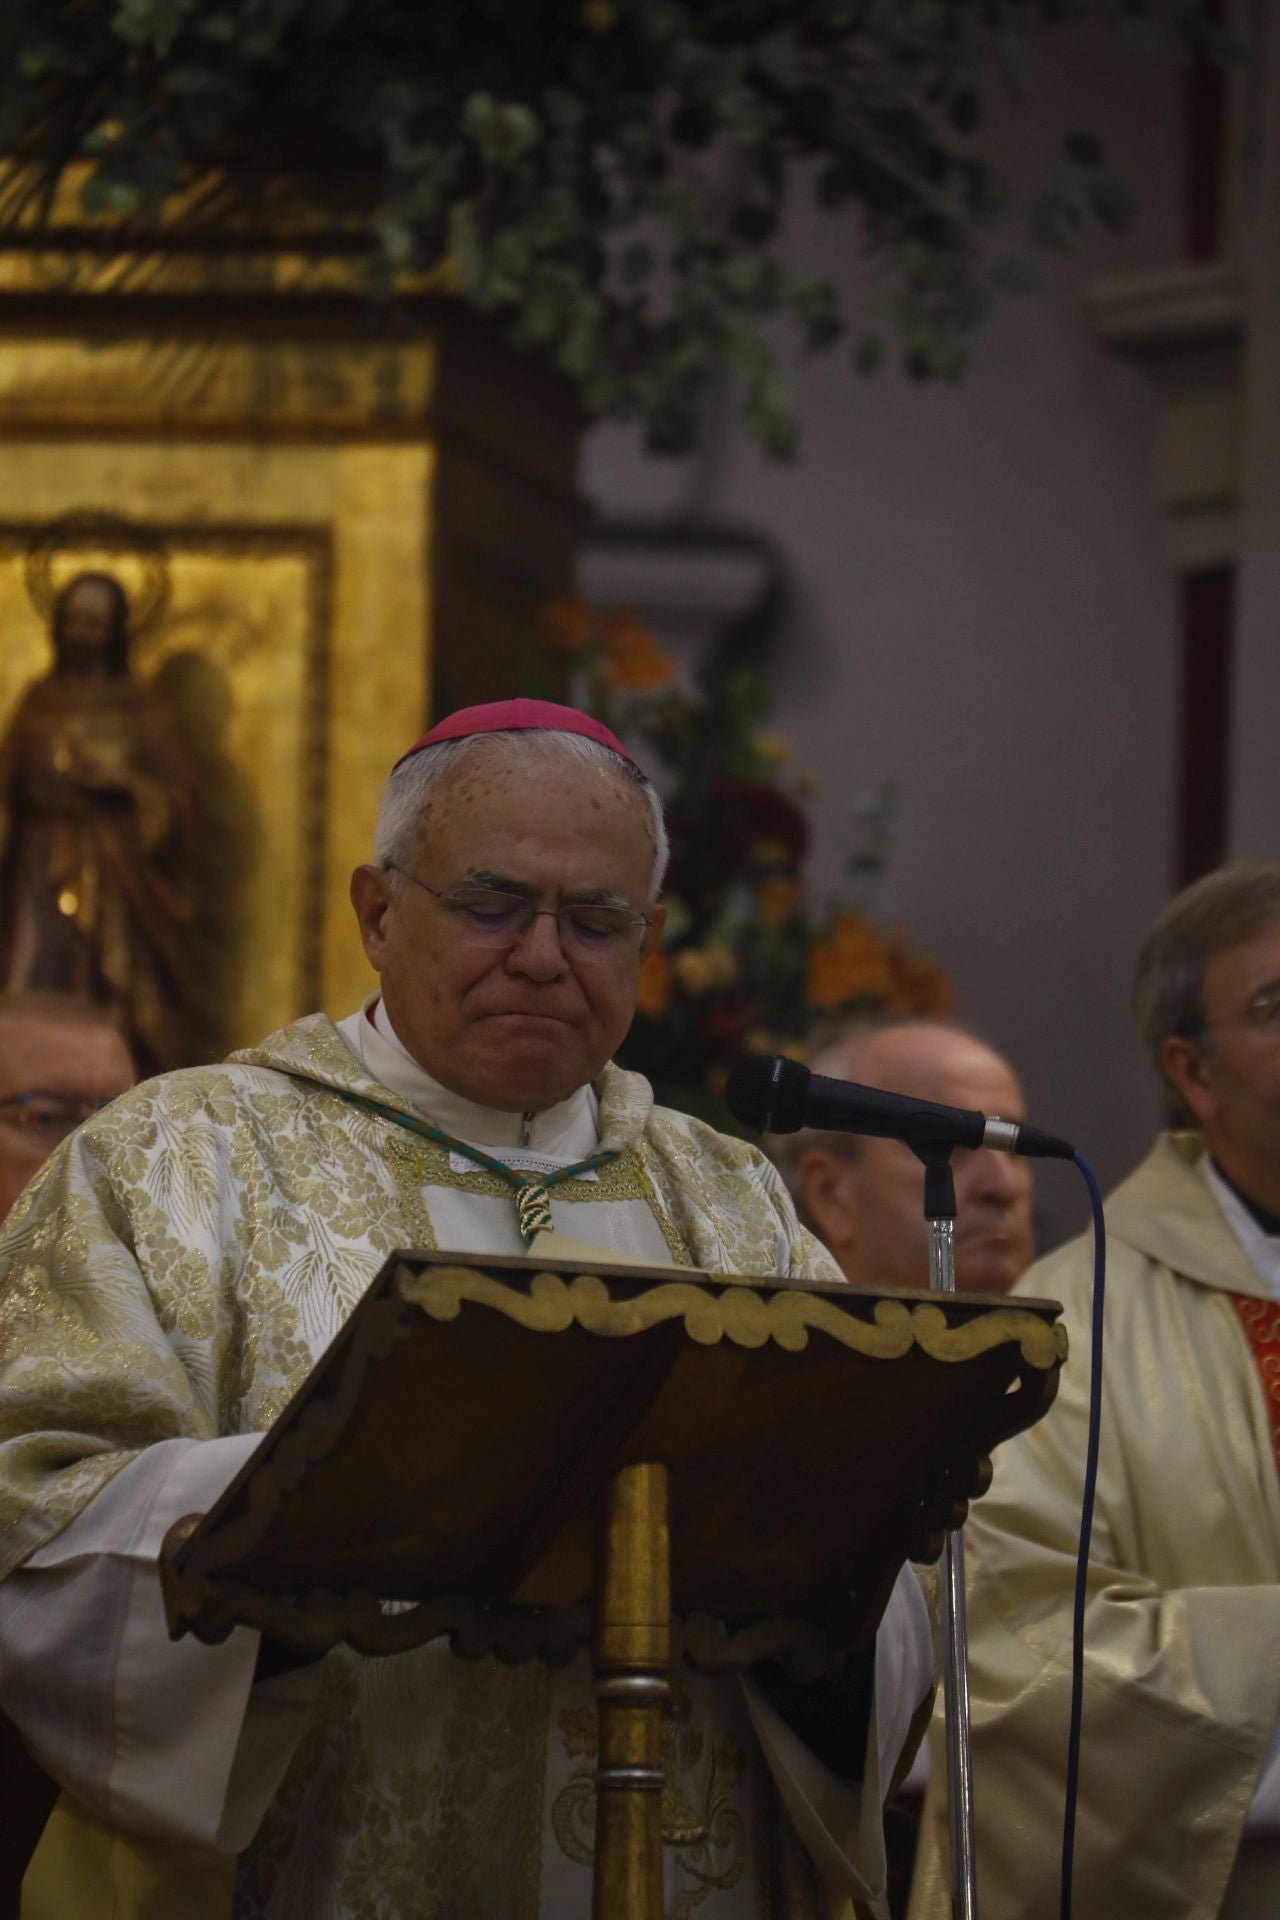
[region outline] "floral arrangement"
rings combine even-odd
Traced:
[[[663,895],[669,913],[663,944],[644,965],[637,1017],[620,1055],[621,1064],[646,1074],[664,1103],[725,1123],[720,1094],[731,1061],[744,1049],[803,1053],[814,1027],[832,1017],[884,1012],[941,1015],[953,1004],[949,981],[934,962],[915,953],[899,929],[883,933],[862,911],[843,904],[817,911],[806,894],[803,869],[811,838],[804,803],[814,789],[801,778],[783,783],[787,744],[764,728],[770,703],[760,671],[709,660],[690,691],[678,685],[675,665],[641,626],[626,615],[599,615],[578,600],[561,599],[544,610],[544,646],[568,665],[576,696],[619,735],[643,745],[645,761],[665,796],[673,850]],[[883,835],[876,845],[858,845],[848,865],[862,897],[884,866]]]

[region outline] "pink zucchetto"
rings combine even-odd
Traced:
[[[611,730],[585,712],[565,705],[538,699],[519,698],[468,707],[446,716],[425,733],[397,762],[397,767],[423,749],[442,742],[495,732],[552,730],[578,734],[610,749],[632,765],[637,764]]]

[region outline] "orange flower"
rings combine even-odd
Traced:
[[[888,945],[888,959],[892,980],[888,1001],[894,1011],[930,1018],[944,1018],[954,1011],[954,993],[951,983],[936,961],[928,957],[916,955],[911,952],[901,929],[895,927],[891,932]]]
[[[888,954],[880,935],[861,917],[843,912],[835,916],[828,939],[814,947],[809,954],[805,995],[808,1006],[831,1011],[854,999],[886,1000],[895,984]]]
[[[656,950],[645,959],[640,972],[637,999],[638,1012],[658,1018],[666,1011],[672,997],[673,981],[671,963],[663,952]]]
[[[714,989],[719,989],[731,984],[737,979],[740,969],[738,958],[732,950],[723,944],[714,944],[706,949],[707,958],[711,971],[711,984]]]
[[[708,991],[712,984],[712,970],[707,956],[701,948],[683,948],[676,954],[672,969],[684,990],[691,995],[698,996]]]
[[[540,620],[540,635],[543,645],[552,650],[572,654],[584,651],[590,640],[591,615],[586,603],[572,596],[561,596],[547,603],[542,610]]]
[[[799,883],[793,879],[785,878],[771,878],[762,882],[756,891],[762,922],[767,932],[771,934],[778,932],[794,912],[799,896]]]
[[[783,1049],[792,1057],[801,1058],[798,1042],[792,1037],[785,1040],[764,1027],[757,1027],[749,1030],[743,1037],[742,1044],[744,1051],[763,1054],[774,1054]]]
[[[668,684],[674,677],[674,663],[657,646],[651,634],[629,616],[615,615],[606,618],[602,624],[604,641],[608,659],[608,679],[615,688],[636,692],[649,692]]]
[[[770,767],[779,768],[789,760],[791,753],[790,745],[781,735],[771,732],[759,732],[753,738],[751,743],[757,753]]]
[[[724,987],[732,982],[737,976],[739,970],[737,958],[730,950],[721,945],[704,948],[684,948],[677,952],[672,963],[674,973],[685,991],[695,996]]]

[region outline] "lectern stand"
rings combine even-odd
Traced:
[[[598,1920],[661,1920],[661,1716],[673,1657],[712,1673],[779,1655],[799,1680],[839,1676],[848,1653],[869,1643],[904,1559],[937,1557],[943,1535],[986,1481],[991,1448],[1048,1410],[1066,1346],[1055,1303],[897,1293],[645,1269],[411,1253],[393,1256],[287,1410],[210,1512],[177,1523],[160,1560],[170,1631],[216,1642],[242,1623],[306,1653],[345,1642],[368,1654],[399,1652],[446,1634],[458,1655],[563,1661],[592,1646],[599,1717],[594,1914]]]

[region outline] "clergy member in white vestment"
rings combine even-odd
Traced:
[[[341,1650],[301,1667],[244,1629],[219,1648],[166,1638],[155,1561],[170,1522],[210,1505],[299,1386],[391,1251],[408,1246],[508,1255],[582,1241],[631,1261],[838,1280],[760,1152],[654,1103],[648,1083],[610,1062],[634,1014],[640,966],[660,935],[665,839],[657,795],[614,738],[588,716],[542,702],[510,702],[445,720],[396,767],[382,801],[373,863],[352,876],[352,901],[381,992],[342,1022],[309,1016],[223,1066],[164,1075],[115,1103],[71,1138],[19,1201],[0,1246],[0,1701],[64,1791],[24,1882],[24,1920],[216,1920],[586,1920],[590,1907],[595,1719],[586,1655],[561,1672],[457,1661],[442,1645],[379,1661]],[[716,1920],[884,1913],[880,1810],[933,1685],[930,1625],[916,1577],[904,1569],[864,1668],[800,1701],[761,1675],[709,1679],[681,1670],[666,1748],[663,1811],[666,1914]],[[517,1204],[518,1172],[537,1174],[540,1188]]]
[[[1073,1899],[1080,1920],[1275,1920],[1280,1913],[1280,998],[1280,864],[1221,868],[1176,897],[1155,924],[1139,962],[1133,1003],[1142,1035],[1188,1130],[1168,1133],[1107,1202],[1108,1254],[1100,1463],[1085,1626],[1086,1661]],[[1062,1299],[1073,1355],[1050,1415],[996,1453],[992,1488],[966,1529],[979,1911],[983,1920],[1053,1920],[1057,1913],[1069,1692],[1071,1613],[1088,1418],[1092,1247],[1086,1238],[1033,1266],[1015,1290]],[[934,1769],[911,1909],[913,1920],[947,1916],[941,1727],[934,1716]]]

